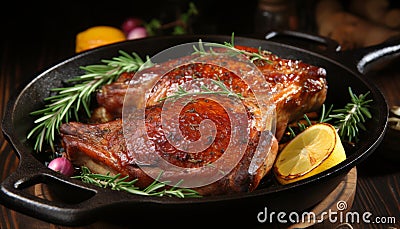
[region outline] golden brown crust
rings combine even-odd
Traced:
[[[250,191],[256,189],[262,178],[270,171],[278,151],[278,141],[282,136],[287,124],[300,117],[305,113],[319,108],[325,100],[327,88],[325,76],[325,71],[321,68],[303,63],[299,61],[282,59],[272,54],[266,54],[272,63],[259,60],[255,62],[274,92],[271,99],[276,107],[277,119],[277,128],[276,135],[264,140],[269,142],[269,147],[263,151],[257,151],[258,144],[266,128],[260,121],[258,104],[253,102],[255,96],[246,83],[239,76],[227,69],[237,69],[243,67],[234,61],[226,60],[226,67],[202,63],[189,63],[181,65],[168,72],[155,84],[146,101],[145,112],[145,125],[149,140],[153,142],[155,152],[130,152],[127,148],[123,132],[123,126],[131,123],[123,123],[121,119],[99,124],[87,124],[74,122],[63,124],[60,129],[64,147],[71,160],[81,164],[89,157],[95,170],[101,171],[108,167],[114,172],[140,179],[138,185],[144,187],[152,181],[139,167],[136,160],[138,156],[151,157],[152,166],[156,166],[159,159],[155,154],[174,165],[185,168],[199,168],[209,165],[224,155],[226,149],[231,142],[244,145],[245,149],[239,161],[228,174],[221,179],[208,185],[196,188],[201,195],[212,195]],[[207,148],[198,152],[187,152],[176,148],[167,138],[168,133],[163,129],[161,115],[164,103],[160,98],[164,98],[172,93],[174,88],[191,80],[191,78],[181,76],[196,76],[196,78],[218,80],[234,93],[244,96],[243,103],[246,107],[245,111],[234,110],[234,113],[243,113],[243,122],[248,124],[248,142],[232,139],[232,127],[231,118],[227,112],[225,105],[207,98],[195,98],[179,110],[179,130],[186,140],[193,142],[201,137],[199,127],[202,121],[208,119],[214,123],[216,130],[215,138]],[[120,80],[110,85],[103,87],[98,97],[99,104],[117,117],[121,116],[124,91],[128,89],[129,74],[124,74]],[[259,50],[246,47],[237,47],[254,53]],[[223,162],[222,168],[233,166],[228,162]],[[154,68],[149,70],[157,73],[158,69]],[[169,65],[178,60],[172,60]]]

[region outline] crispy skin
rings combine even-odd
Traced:
[[[183,76],[195,76],[199,78],[219,79],[232,91],[250,99],[243,102],[247,108],[245,116],[249,125],[248,142],[246,149],[238,164],[223,178],[211,184],[195,189],[203,195],[213,195],[249,191],[254,190],[262,179],[270,170],[277,154],[278,148],[278,141],[282,136],[287,124],[300,117],[305,113],[319,108],[325,100],[327,88],[324,70],[320,68],[297,61],[281,59],[274,55],[267,55],[272,64],[261,61],[254,62],[270,84],[273,91],[272,100],[276,107],[277,117],[277,132],[270,142],[271,147],[270,151],[265,153],[258,165],[256,172],[250,174],[249,171],[263,127],[259,113],[259,107],[251,101],[254,96],[244,82],[232,72],[219,66],[204,64],[186,64],[172,70],[161,79],[155,85],[146,102],[145,114],[147,134],[155,146],[155,152],[138,152],[147,156],[156,153],[174,165],[187,168],[200,167],[213,162],[221,156],[229,143],[231,135],[230,118],[221,104],[206,99],[200,98],[188,103],[180,112],[179,118],[180,122],[179,129],[188,141],[196,141],[200,136],[198,126],[203,119],[211,119],[216,126],[217,133],[213,142],[207,149],[197,153],[188,153],[177,149],[167,140],[166,135],[161,127],[161,111],[163,103],[159,100],[172,93],[174,88],[192,79]],[[74,122],[63,124],[60,130],[63,144],[69,157],[75,164],[86,165],[96,172],[110,171],[135,178],[139,178],[139,186],[144,187],[152,181],[137,165],[136,156],[127,150],[126,144],[123,134],[122,120],[117,120],[100,124],[86,124]],[[128,89],[127,73],[123,79],[111,85],[103,87],[97,98],[100,106],[104,107],[116,117],[120,117],[121,113],[124,91]],[[241,68],[236,63],[228,61],[227,65],[230,69]],[[258,51],[247,47],[239,47],[248,51]],[[154,158],[154,166],[158,160]]]
[[[288,124],[303,117],[304,114],[310,112],[318,110],[325,101],[328,87],[326,79],[326,73],[325,69],[320,67],[311,65],[298,60],[282,59],[275,55],[271,54],[266,57],[272,62],[267,64],[260,61],[255,63],[270,84],[273,92],[273,96],[272,100],[276,104],[277,120],[276,132],[275,136],[279,140],[281,139]],[[239,47],[242,49],[252,52],[256,52],[256,49],[247,47]]]
[[[137,184],[140,186],[148,185],[152,180],[141,170],[127,159],[129,157],[122,130],[121,120],[117,119],[103,124],[85,124],[78,122],[71,122],[63,124],[60,128],[63,144],[70,160],[76,165],[89,167],[94,173],[105,174],[109,172],[114,175],[119,173],[123,176],[140,177]]]
[[[70,160],[75,164],[88,166],[94,173],[103,173],[110,172],[114,174],[119,173],[124,176],[128,175],[132,178],[139,178],[136,186],[145,187],[154,181],[142,171],[135,163],[135,155],[126,149],[126,145],[122,130],[122,121],[118,119],[107,123],[97,124],[85,124],[77,122],[71,122],[61,125],[63,144]],[[230,139],[230,127],[225,123],[230,121],[226,113],[220,112],[222,108],[215,103],[203,100],[188,105],[181,111],[181,120],[195,120],[191,123],[185,122],[181,127],[184,136],[189,136],[190,140],[198,139],[199,132],[196,126],[205,117],[212,120],[217,126],[217,132],[216,137],[212,144],[205,150],[195,154],[177,150],[166,140],[165,133],[159,130],[161,125],[160,106],[154,106],[146,109],[146,124],[149,136],[156,144],[156,152],[171,163],[183,167],[200,167],[213,162],[223,154]],[[273,138],[272,148],[255,175],[248,174],[248,169],[254,154],[259,138],[259,132],[254,128],[249,131],[251,137],[241,160],[228,175],[216,182],[196,189],[201,195],[214,195],[255,190],[260,181],[270,169],[275,159],[278,147],[277,140]],[[157,165],[157,158],[153,158],[154,164]],[[197,111],[193,113],[193,106]]]
[[[97,101],[100,107],[104,107],[114,118],[121,117],[123,104],[124,100],[125,94],[129,85],[129,80],[133,77],[134,73],[126,73],[126,72],[121,74],[121,75],[114,83],[103,86],[96,95]]]
[[[266,81],[270,83],[271,90],[274,92],[272,100],[276,105],[277,116],[276,137],[279,141],[283,135],[288,123],[292,122],[299,119],[306,113],[318,110],[325,101],[328,87],[326,80],[326,72],[324,68],[308,64],[298,60],[284,59],[272,54],[265,54],[270,63],[263,61],[255,61],[255,64],[264,75]],[[123,99],[128,86],[126,79],[134,74],[125,74],[122,80],[116,83],[104,86],[102,90],[97,94],[97,98],[99,105],[104,107],[112,114],[121,117],[121,111],[123,104]],[[251,52],[259,52],[254,48],[242,46],[235,47]]]

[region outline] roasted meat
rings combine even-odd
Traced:
[[[254,62],[259,69],[264,75],[266,81],[270,83],[273,97],[272,100],[276,105],[277,116],[276,137],[279,141],[281,139],[288,123],[296,120],[302,117],[304,113],[317,110],[325,101],[328,87],[326,80],[326,72],[324,68],[305,63],[300,60],[284,59],[277,56],[271,53],[264,54],[268,58],[269,62],[261,61]],[[121,117],[122,108],[126,91],[129,86],[129,80],[135,73],[124,73],[117,82],[112,84],[103,86],[97,95],[97,100],[100,107],[104,107],[108,112],[117,116]],[[237,48],[252,52],[258,52],[258,49],[244,46],[236,46]]]
[[[132,82],[132,74],[124,73],[117,82],[104,86],[97,95],[98,105],[114,116],[114,120],[97,124],[88,124],[73,122],[63,124],[60,129],[63,145],[69,158],[77,165],[85,165],[95,172],[102,173],[106,172],[117,173],[139,179],[138,186],[144,187],[153,181],[140,166],[142,157],[147,159],[146,167],[157,167],[161,159],[181,168],[202,168],[217,161],[225,154],[230,143],[235,143],[244,150],[237,149],[238,161],[233,168],[230,159],[222,163],[220,169],[227,171],[222,178],[212,183],[194,188],[202,195],[214,195],[255,190],[262,179],[270,170],[278,151],[278,140],[281,139],[288,123],[301,117],[305,113],[316,110],[322,105],[326,98],[327,86],[324,69],[295,60],[283,59],[271,54],[265,54],[270,61],[258,60],[254,62],[270,86],[266,91],[272,91],[268,98],[276,108],[276,135],[265,135],[272,126],[268,126],[270,116],[264,117],[261,113],[262,108],[255,102],[255,93],[242,79],[231,70],[243,67],[233,61],[227,60],[224,67],[202,63],[190,63],[182,64],[163,75],[153,86],[144,105],[145,127],[149,141],[153,147],[153,151],[142,150],[140,146],[135,150],[129,150],[130,143],[124,134],[124,129],[130,129],[131,122],[123,122],[121,113],[125,95]],[[180,86],[194,79],[209,79],[220,82],[235,95],[241,95],[245,110],[230,106],[231,100],[223,102],[201,97],[194,97],[178,111],[178,128],[185,141],[194,142],[202,138],[201,126],[203,120],[211,120],[215,126],[215,132],[208,145],[201,151],[191,152],[179,148],[170,141],[171,130],[163,128],[162,112],[165,98],[173,94]],[[183,60],[171,60],[163,65],[150,68],[145,71],[159,75],[159,68],[168,68]],[[241,123],[246,123],[247,129],[237,130],[228,111],[232,109],[232,114],[236,114]],[[247,141],[234,140],[233,134],[240,131],[242,140],[247,137]],[[258,52],[257,48],[239,47],[250,52]],[[165,173],[166,180],[178,174]],[[267,142],[268,147],[264,148],[260,146],[260,142]],[[206,173],[200,175],[205,177],[211,175]]]
[[[119,78],[113,83],[109,84],[103,86],[101,90],[97,93],[96,97],[98,104],[108,112],[108,115],[110,115],[113,117],[111,119],[119,118],[121,117],[124,99],[129,83],[129,82],[134,75],[134,73],[125,73],[127,72],[121,74]]]

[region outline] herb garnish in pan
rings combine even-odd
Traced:
[[[34,148],[35,152],[41,152],[44,144],[48,144],[54,153],[54,143],[55,137],[59,130],[61,124],[68,121],[73,117],[79,121],[78,113],[82,107],[85,111],[88,117],[91,115],[89,111],[91,96],[95,91],[103,85],[114,82],[123,72],[133,72],[137,71],[146,63],[152,64],[149,60],[145,62],[135,53],[129,54],[123,51],[119,51],[121,55],[110,60],[102,60],[102,64],[84,66],[80,67],[87,72],[83,75],[67,80],[67,84],[72,82],[73,86],[64,87],[51,89],[51,92],[57,93],[55,95],[45,98],[46,105],[43,109],[31,112],[30,115],[41,116],[33,122],[37,125],[28,133],[27,138],[36,137]],[[233,51],[237,54],[238,52],[249,57],[251,61],[260,60],[266,60],[262,54],[268,51],[260,51],[256,53],[249,52],[235,48],[233,41],[235,36],[232,32],[231,43],[227,42],[223,44],[213,44],[213,47],[224,47]],[[194,54],[200,54],[205,50],[200,39],[199,44],[200,49],[194,48]]]
[[[35,151],[40,152],[43,148],[43,144],[48,144],[54,152],[54,143],[55,137],[58,132],[60,126],[63,122],[67,122],[73,117],[79,121],[78,113],[82,107],[89,118],[91,114],[89,109],[91,100],[91,95],[99,88],[103,85],[108,84],[114,81],[124,72],[133,72],[138,70],[145,62],[135,53],[129,54],[120,50],[121,56],[113,58],[110,60],[102,60],[103,64],[85,66],[80,68],[87,72],[83,75],[67,80],[67,83],[73,83],[73,86],[50,89],[57,94],[46,98],[45,99],[46,104],[44,109],[39,110],[29,113],[32,115],[38,115],[42,116],[33,122],[37,125],[28,133],[27,138],[29,139],[34,136],[36,137],[34,148]]]
[[[321,123],[326,122],[332,122],[339,135],[341,139],[346,141],[350,143],[359,141],[359,135],[360,129],[366,131],[364,124],[366,120],[372,118],[372,116],[369,110],[370,104],[373,100],[367,98],[370,92],[364,93],[366,94],[355,95],[350,86],[348,89],[351,101],[346,104],[343,108],[339,109],[334,109],[332,104],[327,111],[324,104],[323,104],[320,117],[317,122]],[[306,129],[307,127],[312,125],[312,120],[311,122],[309,118],[305,113],[304,118],[306,124],[300,122],[296,123],[300,132]],[[295,131],[291,127],[287,127],[293,139],[296,135]]]
[[[178,184],[170,188],[167,188],[167,182],[160,182],[159,179],[162,174],[156,179],[148,186],[144,189],[140,189],[134,185],[137,179],[128,181],[128,176],[120,177],[120,174],[115,175],[105,174],[98,174],[92,173],[86,166],[82,166],[80,175],[72,177],[73,178],[81,179],[83,182],[95,185],[104,188],[111,188],[112,190],[123,191],[133,194],[139,195],[150,196],[164,196],[184,198],[187,197],[201,197],[197,192],[191,189],[183,188],[177,188]]]

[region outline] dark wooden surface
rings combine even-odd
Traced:
[[[57,10],[49,11],[42,10],[32,12],[26,4],[18,13],[7,16],[2,15],[1,21],[6,21],[5,32],[1,34],[0,53],[0,112],[1,118],[4,113],[7,102],[10,97],[20,85],[33,78],[37,73],[58,62],[74,55],[75,35],[85,27],[95,25],[108,23],[114,25],[123,20],[123,16],[113,17],[102,12],[102,16],[90,16],[87,11],[77,8],[78,14],[88,14],[84,17],[78,18],[71,16],[72,7],[61,7]],[[400,144],[400,134],[389,131],[383,142],[373,155],[357,167],[357,188],[353,205],[351,206],[351,211],[360,213],[369,212],[375,217],[395,217],[396,223],[371,223],[351,224],[355,228],[400,228]],[[400,73],[399,68],[400,60],[398,59],[382,66],[378,66],[364,76],[372,79],[382,91],[387,99],[389,106],[400,105]],[[51,224],[22,214],[0,205],[0,228],[69,228],[63,226]],[[0,132],[0,182],[15,170],[19,160],[14,153],[12,148]],[[100,224],[106,227],[119,228],[115,225]],[[91,228],[98,228],[99,224],[87,226]],[[323,228],[329,227],[329,224],[324,224]],[[111,7],[113,11],[119,10]],[[20,18],[24,13],[25,17]]]

